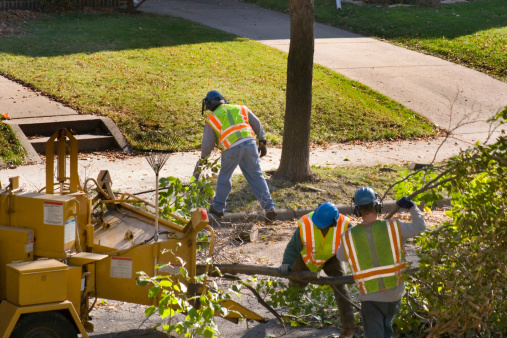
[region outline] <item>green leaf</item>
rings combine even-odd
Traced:
[[[211,338],[218,337],[214,334],[216,333],[211,329],[207,328],[204,332],[204,337],[207,338]]]
[[[175,315],[175,311],[171,308],[165,308],[162,313],[160,313],[161,318],[172,317]]]
[[[156,310],[155,306],[152,305],[145,309],[145,316],[149,316],[153,314]]]
[[[188,312],[188,316],[193,320],[195,320],[196,319],[198,315],[198,311],[194,308],[192,307]]]
[[[152,282],[148,279],[142,279],[138,277],[137,279],[136,277],[136,284],[139,286],[145,286],[151,283]]]
[[[160,285],[161,287],[165,287],[169,288],[174,284],[169,280],[162,280],[161,282],[160,280]]]
[[[160,291],[160,287],[159,286],[155,286],[151,288],[150,289],[148,293],[149,297],[152,298],[156,297],[156,296],[159,292]]]
[[[210,308],[208,308],[203,311],[203,316],[206,321],[208,321],[212,319],[214,315],[214,311]]]

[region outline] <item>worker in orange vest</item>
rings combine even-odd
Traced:
[[[282,263],[279,268],[281,275],[287,275],[290,271],[310,271],[318,273],[322,270],[329,276],[341,276],[345,275],[345,270],[343,265],[336,257],[336,252],[340,244],[341,238],[341,234],[351,226],[352,226],[350,218],[340,213],[336,205],[330,202],[324,202],[318,206],[315,210],[301,217],[297,222],[298,226],[287,246],[284,252]],[[354,311],[349,300],[350,298],[346,285],[341,285],[334,288],[333,289],[343,326],[340,337],[353,337],[355,329]],[[301,287],[306,286],[299,283],[290,283]]]
[[[202,115],[206,109],[212,112],[206,119],[203,134],[201,149],[201,158],[204,159],[208,157],[216,145],[222,151],[221,158],[221,166],[217,181],[216,191],[209,212],[221,218],[224,214],[227,199],[232,187],[231,177],[235,169],[239,166],[249,185],[265,212],[265,223],[270,223],[276,219],[275,205],[272,199],[265,179],[261,171],[259,158],[265,156],[267,152],[265,133],[261,123],[247,106],[228,104],[227,100],[216,90],[209,91],[202,102]],[[200,161],[197,161],[194,177],[198,179]],[[256,144],[256,137],[259,141],[259,145]]]

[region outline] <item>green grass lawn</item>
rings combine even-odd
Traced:
[[[11,161],[16,164],[22,164],[25,154],[25,152],[19,141],[12,130],[9,125],[2,123],[2,117],[0,117],[0,161],[7,163]]]
[[[486,73],[503,81],[507,81],[507,0],[482,0],[442,5],[438,8],[407,6],[390,7],[370,5],[366,4],[359,6],[342,1],[342,10],[336,10],[336,0],[316,0],[315,5],[315,18],[317,22],[331,25],[364,35],[378,38],[416,50],[440,57]],[[287,13],[289,0],[241,0]]]
[[[142,151],[153,149],[166,150],[182,150],[199,148],[204,120],[201,114],[201,102],[208,90],[217,89],[232,103],[247,104],[262,121],[270,144],[280,144],[282,140],[285,98],[287,54],[258,43],[178,18],[138,14],[89,14],[68,13],[43,16],[20,25],[16,34],[0,36],[0,72],[22,81],[84,113],[106,115],[112,118],[135,149]],[[315,66],[314,79],[312,128],[311,138],[314,143],[407,138],[435,135],[435,130],[425,119],[383,95],[320,66]],[[175,145],[171,141],[172,135],[180,138]]]

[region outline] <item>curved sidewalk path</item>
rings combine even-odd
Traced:
[[[418,112],[439,126],[448,129],[469,114],[473,123],[461,127],[454,136],[439,149],[442,140],[418,140],[387,142],[372,142],[361,144],[333,144],[328,146],[311,148],[310,161],[312,165],[331,166],[372,166],[380,164],[401,164],[409,162],[427,163],[446,159],[479,140],[484,141],[488,130],[485,120],[507,105],[507,84],[475,71],[446,61],[332,27],[315,24],[315,62],[323,65],[364,84]],[[289,47],[289,16],[237,1],[231,0],[149,0],[139,8],[143,12],[181,17],[287,51]],[[80,178],[96,177],[100,170],[109,169],[115,189],[133,193],[150,189],[154,186],[154,172],[143,157],[109,158],[105,156],[86,155],[79,163]],[[0,108],[10,112],[11,118],[31,118],[50,114],[71,115],[78,113],[46,97],[33,92],[17,83],[0,76]],[[20,175],[20,183],[29,189],[42,188],[45,184],[45,165],[23,165],[15,169],[0,169],[0,183],[6,184],[9,177]],[[196,151],[172,154],[160,173],[161,177],[174,176],[187,181],[200,154]],[[282,149],[269,147],[267,156],[261,159],[261,166],[264,171],[278,168]]]
[[[321,24],[315,24],[315,44],[314,61],[352,79],[356,80],[397,101],[426,117],[434,123],[445,129],[453,127],[468,114],[474,122],[458,129],[460,139],[470,142],[483,139],[489,130],[484,121],[507,105],[507,84],[481,73],[441,59],[412,51],[373,39]],[[254,5],[233,0],[148,0],[138,9],[142,12],[180,17],[260,42],[288,53],[290,38],[290,19],[288,15],[264,9]]]

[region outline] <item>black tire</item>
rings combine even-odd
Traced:
[[[24,315],[23,315],[16,325],[10,337],[13,338],[66,338],[77,337],[77,333],[74,326],[64,314],[57,312],[40,312]]]

